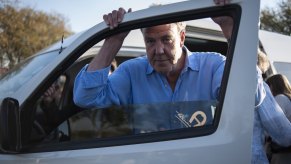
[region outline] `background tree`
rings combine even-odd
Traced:
[[[34,54],[44,48],[61,39],[64,34],[64,37],[68,36],[72,34],[71,30],[66,26],[65,22],[65,18],[61,15],[56,13],[54,14],[48,14],[40,11],[36,11],[29,7],[21,8],[17,7],[17,1],[12,2],[8,0],[1,0],[0,11],[0,53],[1,63],[0,67],[2,66],[4,61],[9,61],[9,69],[15,65],[25,58],[29,56]]]
[[[277,2],[278,9],[276,10],[270,8],[266,8],[261,11],[261,16],[260,20],[261,22],[261,26],[260,28],[265,30],[279,33],[291,36],[291,0],[283,0],[278,3]]]

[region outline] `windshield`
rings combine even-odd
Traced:
[[[283,62],[274,62],[274,66],[276,69],[277,73],[279,73],[284,75],[289,79],[287,80],[291,81],[291,63]]]
[[[4,76],[0,77],[0,97],[3,97],[12,94],[16,91],[24,84],[30,79],[34,76],[46,66],[52,59],[58,55],[58,51],[53,51],[47,53],[34,56],[27,59],[13,68],[13,69],[6,74]]]

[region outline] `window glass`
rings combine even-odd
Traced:
[[[52,61],[52,59],[58,55],[58,51],[54,51],[48,53],[37,55],[27,59],[15,67],[5,75],[0,77],[0,84],[1,82],[0,89],[0,97],[5,97],[5,95],[8,95],[13,93],[34,76],[40,71],[50,62],[47,61]]]
[[[120,136],[127,136],[137,134],[148,133],[171,130],[205,126],[213,124],[213,120],[217,103],[216,101],[190,101],[186,102],[160,103],[123,106],[114,106],[107,108],[86,110],[74,116],[69,119],[70,129],[70,137],[72,140],[76,140],[98,138],[104,138]]]
[[[32,131],[32,136],[30,140],[32,142],[37,142],[41,140],[48,134],[53,133],[49,136],[51,137],[56,137],[57,133],[56,127],[62,122],[64,121],[63,118],[63,111],[60,104],[61,104],[63,93],[64,88],[66,81],[66,77],[65,75],[61,75],[41,96],[36,102],[35,107],[36,112],[35,115],[34,127]]]

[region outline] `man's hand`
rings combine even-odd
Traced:
[[[47,105],[52,102],[57,100],[57,98],[61,95],[57,95],[62,93],[59,92],[59,86],[55,83],[53,83],[52,86],[50,86],[42,96],[44,105]]]
[[[232,18],[229,16],[220,16],[216,17],[212,17],[212,20],[220,26],[224,35],[227,40],[230,40],[232,34],[233,26],[233,18]],[[230,0],[214,0],[214,2],[216,5],[220,5],[222,6],[230,3]]]
[[[110,65],[120,49],[126,36],[128,35],[129,31],[125,31],[127,32],[120,33],[109,37],[105,39],[105,41],[103,45],[98,53],[90,63],[87,69],[87,71],[94,71],[102,69],[106,67],[111,66]],[[118,27],[118,24],[122,22],[125,14],[131,12],[131,8],[130,8],[127,13],[124,8],[120,8],[117,10],[113,10],[111,13],[103,15],[103,18],[105,22],[110,28],[111,29]]]
[[[105,22],[110,28],[111,29],[115,28],[117,27],[119,23],[121,23],[124,17],[124,16],[126,13],[125,9],[121,8],[117,9],[119,10],[113,10],[111,13],[103,15],[103,18]],[[128,11],[128,13],[131,12],[131,7]]]
[[[105,22],[109,27],[111,29],[113,29],[119,26],[117,25],[122,22],[125,14],[131,12],[132,10],[130,7],[126,13],[126,10],[122,8],[117,9],[119,10],[113,10],[111,13],[103,15],[103,18]],[[122,40],[127,36],[129,32],[125,32],[114,36],[115,37],[119,39],[117,40]]]

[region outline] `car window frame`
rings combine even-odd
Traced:
[[[100,142],[96,144],[96,140],[94,139],[86,141],[75,141],[71,143],[53,143],[49,145],[45,145],[39,144],[32,147],[28,146],[24,153],[40,152],[53,151],[66,150],[70,150],[101,147],[114,146],[135,144],[142,143],[154,142],[171,140],[188,138],[193,137],[203,136],[211,134],[215,132],[218,126],[221,114],[221,110],[223,106],[224,99],[228,78],[229,73],[231,66],[232,61],[232,57],[234,50],[236,35],[233,35],[227,54],[228,59],[226,60],[225,69],[223,77],[221,84],[220,101],[223,103],[220,103],[217,109],[219,109],[215,116],[214,121],[214,126],[210,128],[196,129],[200,132],[197,134],[193,133],[193,129],[178,129],[174,131],[159,132],[158,134],[143,134],[142,136],[126,137],[115,139],[110,139]],[[171,15],[161,16],[134,21],[121,24],[119,29],[114,30],[110,30],[102,31],[94,36],[93,36],[87,41],[81,44],[79,48],[74,51],[68,58],[72,56],[76,56],[69,60],[65,60],[63,64],[68,67],[70,63],[78,58],[78,54],[83,54],[79,52],[85,52],[89,47],[93,46],[97,42],[108,36],[134,28],[134,29],[139,28],[142,21],[145,26],[152,26],[158,24],[165,23],[169,23],[169,17],[175,19],[170,19],[172,23],[172,21],[178,20],[184,15],[184,19],[199,18],[205,15],[210,16],[216,16],[226,14],[237,14],[237,18],[234,25],[234,33],[237,33],[239,25],[240,19],[241,10],[240,6],[236,5],[228,5],[228,6],[217,8],[219,7],[212,7],[193,11],[189,11],[180,13],[175,13],[175,16]],[[61,70],[58,70],[58,73],[53,72],[47,77],[48,81],[53,82],[52,77],[56,78]],[[24,107],[32,101],[35,97],[40,95],[40,93],[36,93],[29,98],[24,104]],[[45,85],[42,86],[48,86],[48,82],[44,83]],[[196,16],[189,16],[190,13]],[[227,11],[231,9],[231,12]],[[61,68],[65,69],[66,67]]]

